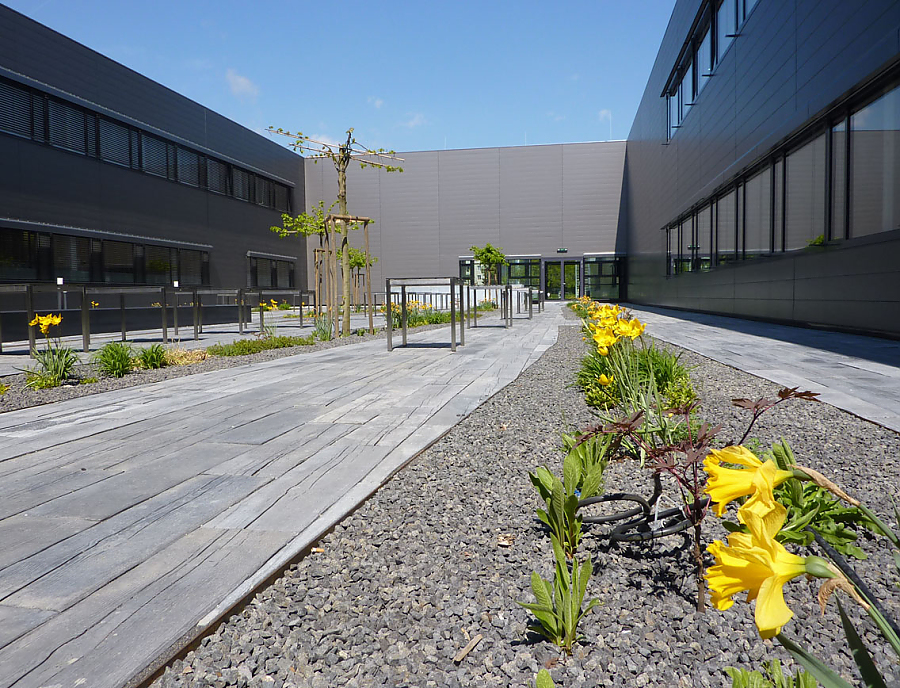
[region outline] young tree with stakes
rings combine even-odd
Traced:
[[[395,156],[395,151],[368,148],[359,143],[353,136],[353,128],[347,129],[347,140],[339,145],[316,140],[300,132],[294,133],[280,128],[268,127],[270,133],[286,136],[295,140],[289,146],[299,153],[308,153],[310,158],[316,162],[320,159],[330,159],[334,165],[338,176],[338,191],[337,202],[340,215],[348,215],[347,198],[346,172],[351,162],[357,162],[362,170],[369,166],[391,172],[403,172],[403,168],[392,164],[403,160]],[[349,243],[349,231],[354,228],[341,220],[338,231],[341,236],[341,261],[343,294],[342,327],[342,335],[350,335],[350,305],[351,273]]]

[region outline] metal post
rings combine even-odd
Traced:
[[[264,335],[265,330],[264,317],[263,292],[261,290],[259,293],[259,332],[261,336]]]
[[[476,328],[478,327],[478,321],[477,323],[478,315],[478,307],[479,305],[477,295],[477,288],[473,287],[474,304],[473,313],[473,327]]]
[[[193,295],[193,313],[194,335],[194,340],[197,341],[199,340],[199,335],[200,323],[199,318],[200,314],[199,312],[198,295],[196,289],[192,291]]]
[[[168,342],[167,310],[166,290],[164,286],[160,289],[161,293],[162,328],[162,334],[163,344],[167,344]]]
[[[387,348],[388,353],[392,351],[392,339],[393,325],[392,310],[390,300],[390,279],[386,279],[385,283],[386,287],[385,310],[385,320]]]
[[[528,293],[528,316],[529,320],[533,320],[533,288],[529,286]]]
[[[510,285],[507,285],[506,290],[508,295],[507,297],[508,311],[507,309],[509,327],[513,326],[512,298],[512,289]]]
[[[33,285],[26,285],[26,315],[28,324],[27,328],[28,332],[29,348],[29,355],[33,357],[36,345],[35,334],[34,327],[29,324],[34,320],[35,316],[33,298]]]
[[[83,352],[88,353],[90,348],[90,305],[88,300],[86,287],[82,287],[81,318],[82,342],[83,348]]]
[[[458,286],[459,300],[460,316],[459,320],[460,324],[460,346],[465,346],[465,329],[466,325],[465,318],[465,309],[463,291],[463,285],[461,281],[457,280]],[[451,281],[451,289],[454,287]]]
[[[408,311],[407,308],[407,300],[406,285],[401,286],[401,314],[402,336],[402,344],[405,348],[407,344]]]
[[[120,306],[121,328],[121,341],[123,342],[127,341],[126,323],[125,306],[125,293],[120,293]]]
[[[238,314],[239,334],[243,336],[244,330],[244,306],[243,289],[238,289],[236,300],[238,308]]]
[[[450,320],[451,328],[451,351],[456,352],[456,307],[454,295],[454,288],[455,286],[451,278],[450,289],[450,306],[451,322]]]
[[[175,300],[173,309],[174,327],[175,337],[180,338],[179,332],[178,317],[178,306],[179,308],[180,295],[177,290],[174,295]]]

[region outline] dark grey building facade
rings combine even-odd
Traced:
[[[471,246],[489,243],[504,249],[510,265],[503,270],[502,280],[543,289],[548,298],[572,298],[586,292],[598,298],[618,298],[625,243],[622,206],[625,141],[602,143],[589,143],[400,153],[404,173],[390,173],[355,167],[348,169],[348,209],[352,214],[374,217],[376,222],[370,229],[370,251],[380,259],[373,269],[373,285],[384,285],[383,277],[442,276],[460,275],[465,279],[475,279]],[[305,174],[308,205],[313,208],[321,199],[327,205],[336,198],[337,177],[332,164],[307,160]],[[352,236],[353,245],[362,246],[362,236]]]
[[[271,225],[280,223],[281,213],[304,209],[303,160],[275,143],[0,4],[0,282],[54,282],[61,276],[67,284],[162,285],[233,287],[305,287],[305,247],[301,241],[287,245],[268,230]]]
[[[627,214],[628,298],[634,302],[900,336],[900,4],[887,0],[680,0],[676,5],[628,139],[625,181]]]

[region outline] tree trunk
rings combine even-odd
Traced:
[[[341,221],[341,261],[343,296],[342,311],[343,315],[342,326],[342,335],[346,336],[350,334],[350,289],[351,275],[349,249],[349,234],[350,228],[348,223]],[[346,191],[346,169],[349,162],[349,156],[344,162],[344,156],[341,156],[341,162],[338,168],[338,202],[340,213],[344,216],[348,215]]]

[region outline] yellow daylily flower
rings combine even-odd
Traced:
[[[611,375],[607,377],[604,373],[598,376],[598,382],[603,386],[610,386],[613,382],[614,377],[615,376]]]
[[[595,343],[599,347],[610,347],[618,341],[618,337],[614,333],[609,330],[601,330],[595,332],[592,337]]]
[[[737,498],[758,493],[762,495],[760,499],[771,502],[774,488],[793,476],[793,472],[780,470],[771,459],[763,463],[751,452],[743,446],[731,446],[720,450],[712,449],[704,461],[704,469],[709,477],[705,491],[715,503],[715,512],[718,517],[722,516],[728,503]],[[722,467],[720,461],[744,466],[744,469],[733,469]]]
[[[747,590],[747,602],[756,600],[755,619],[761,638],[770,638],[778,634],[794,614],[784,601],[783,587],[788,581],[807,572],[806,560],[787,551],[783,545],[774,539],[786,517],[786,508],[773,501],[770,514],[766,518],[753,509],[741,509],[741,516],[750,533],[733,533],[728,536],[728,546],[720,541],[713,542],[707,549],[716,559],[716,565],[708,569],[706,576],[711,592],[711,602],[718,610],[726,610],[733,605],[732,595]]]
[[[28,324],[31,326],[38,326],[42,334],[47,335],[51,326],[56,326],[60,324],[62,320],[61,314],[59,315],[49,314],[45,316],[36,315],[34,319]]]
[[[600,355],[603,356],[608,356],[609,352],[609,351],[608,347],[602,346],[598,346],[597,350]]]

